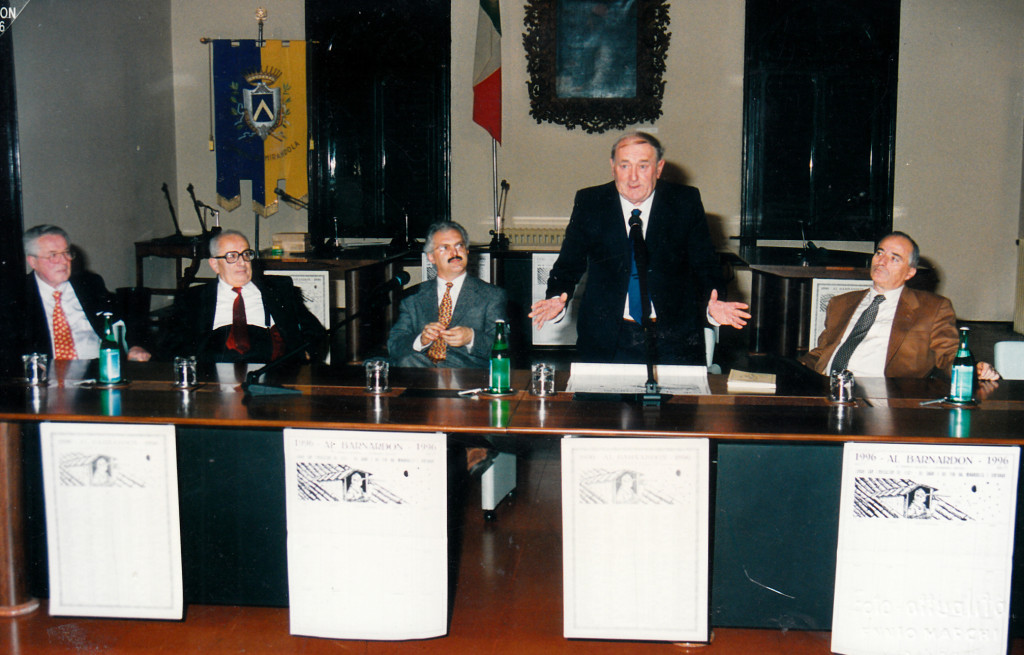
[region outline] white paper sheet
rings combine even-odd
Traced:
[[[50,590],[49,612],[53,615],[164,619],[182,619],[183,612],[181,556],[174,426],[44,423],[40,425],[46,516]]]
[[[1006,653],[1019,448],[996,446],[859,444],[845,444],[844,454],[832,640],[832,651],[849,655],[893,653],[912,655],[993,654]]]
[[[626,639],[680,641],[708,641],[708,573],[709,443],[707,439],[586,439],[567,437],[562,440],[564,635],[569,638]]]
[[[291,634],[334,638],[395,640],[443,636],[447,633],[448,589],[446,442],[444,434],[422,434],[286,429],[284,435],[286,477],[287,537]]]
[[[572,363],[567,389],[568,392],[613,393],[643,393],[647,379],[647,367],[641,364],[616,364]],[[710,395],[706,366],[655,365],[655,379],[659,384],[661,392],[676,395]]]

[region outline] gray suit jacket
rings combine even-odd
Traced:
[[[497,319],[506,320],[507,296],[506,291],[467,275],[454,308],[450,327],[461,326],[472,328],[475,333],[471,352],[467,347],[447,348],[447,358],[437,366],[455,368],[485,368],[489,366],[490,353],[494,338],[494,324]],[[438,320],[438,303],[435,279],[416,286],[411,295],[401,302],[399,319],[391,329],[388,340],[388,350],[393,365],[408,367],[429,367],[434,365],[426,355],[426,350],[418,352],[413,349],[413,343],[426,324]]]

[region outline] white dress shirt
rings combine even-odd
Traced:
[[[847,368],[857,377],[883,377],[892,325],[895,317],[896,309],[904,286],[883,293],[885,299],[878,307],[876,318],[865,337],[852,353]],[[846,327],[840,345],[845,342],[859,318],[879,293],[872,287],[857,306]],[[831,363],[835,356],[834,352],[825,370],[831,370]],[[840,349],[837,345],[836,352]]]
[[[241,293],[246,312],[247,324],[269,329],[274,323],[273,316],[267,322],[267,314],[264,307],[260,290],[250,281],[242,287]],[[237,296],[232,286],[218,278],[217,291],[217,300],[213,326],[214,330],[224,326],[233,324],[233,313],[234,301]]]
[[[52,343],[54,342],[53,327],[53,314],[55,303],[53,291],[61,291],[61,305],[70,327],[77,357],[79,359],[96,359],[99,355],[100,337],[96,333],[78,298],[71,284],[66,281],[56,287],[52,287],[37,276],[35,276],[46,317]]]
[[[450,282],[453,284],[450,291],[453,315],[463,285],[467,274],[465,272]],[[447,281],[440,277],[435,277],[436,284],[437,304],[439,307],[447,288]],[[414,340],[413,349],[418,352],[423,351],[431,345],[430,343],[426,344],[422,343],[422,329],[421,332]],[[475,330],[473,336],[468,344],[466,344],[466,348],[471,351],[475,338]]]

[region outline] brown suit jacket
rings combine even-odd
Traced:
[[[904,288],[897,307],[891,330],[884,373],[886,377],[927,377],[935,368],[948,375],[959,344],[954,307],[947,298],[926,291]],[[819,338],[817,347],[800,358],[804,364],[823,374],[827,374],[825,368],[839,344],[847,325],[857,306],[869,290],[842,294],[831,299],[826,311],[825,327]]]

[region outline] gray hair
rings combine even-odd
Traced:
[[[428,254],[433,251],[434,247],[433,242],[435,235],[441,232],[452,230],[457,231],[460,235],[467,250],[469,246],[469,238],[465,228],[458,223],[453,221],[441,221],[433,223],[428,229],[423,252]]]
[[[220,239],[226,236],[238,236],[245,240],[248,245],[249,243],[248,238],[240,231],[232,229],[227,229],[215,234],[209,241],[208,245],[210,257],[216,257],[217,249]]]
[[[58,226],[47,224],[42,224],[33,227],[25,231],[23,235],[23,247],[26,255],[37,256],[38,252],[37,242],[39,238],[49,235],[55,235],[63,237],[70,247],[70,239],[66,231]]]
[[[650,145],[656,150],[656,161],[660,161],[664,155],[664,148],[659,140],[651,134],[640,131],[632,131],[624,134],[617,139],[611,149],[611,160],[615,159],[617,149],[623,142],[630,140]]]
[[[907,234],[901,231],[893,231],[879,239],[878,244],[890,237],[900,237],[905,239],[910,242],[912,249],[908,263],[910,267],[916,269],[918,266],[920,258],[920,250],[918,244]]]

